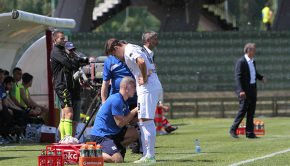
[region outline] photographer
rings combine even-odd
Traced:
[[[73,94],[73,115],[72,128],[73,134],[72,136],[74,137],[76,133],[76,126],[80,119],[81,103],[81,96],[80,94],[81,86],[79,82],[79,79],[75,79],[74,77],[74,81]],[[68,55],[70,60],[78,60],[79,56],[75,53],[76,49],[77,49],[72,42],[66,42],[65,45],[65,50]],[[77,71],[73,72],[76,73]]]
[[[78,69],[81,65],[80,60],[71,59],[65,51],[65,34],[61,31],[55,31],[53,34],[54,47],[53,47],[50,60],[53,77],[53,86],[59,99],[61,105],[62,113],[61,121],[59,126],[61,134],[61,140],[68,134],[72,135],[72,131],[73,109],[73,92],[74,88],[73,71]]]

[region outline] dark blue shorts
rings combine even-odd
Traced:
[[[102,147],[102,151],[105,153],[109,154],[111,156],[116,153],[119,152],[121,152],[121,149],[118,149],[118,147],[115,143],[113,139],[106,137],[102,137],[91,135],[90,137],[90,141],[92,142],[96,142],[96,143],[101,145]]]
[[[109,136],[101,137],[93,135],[90,136],[90,141],[92,142],[96,142],[96,143],[101,145],[102,147],[102,151],[105,153],[109,154],[111,156],[116,153],[121,151],[124,147],[120,144],[124,139],[125,134],[127,130],[127,128],[126,126],[122,128],[122,129],[118,134],[113,136]]]

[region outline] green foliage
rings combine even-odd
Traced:
[[[94,30],[93,32],[132,32],[149,30],[158,31],[160,26],[160,21],[156,18],[149,12],[148,12],[146,8],[134,7],[130,7],[128,10],[129,17],[126,23],[126,10],[124,10],[105,23]]]
[[[17,5],[16,0],[1,0],[0,3],[0,13],[5,13],[10,12],[13,10],[11,9],[15,9]]]
[[[1,0],[0,3],[0,13],[12,12],[12,9],[16,9],[24,11],[38,14],[42,15],[46,15],[51,12],[51,0]]]

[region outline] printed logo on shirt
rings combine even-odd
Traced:
[[[123,110],[123,116],[126,110],[126,106],[123,106],[122,112]]]
[[[110,147],[113,149],[111,150],[116,150],[118,148],[115,146]]]
[[[7,94],[3,92],[2,95],[1,99],[2,97],[2,99],[6,98]]]
[[[148,73],[149,71],[149,74],[156,73],[156,69],[149,69]]]
[[[112,64],[110,68],[111,72],[112,71],[118,67],[120,65],[116,64]]]

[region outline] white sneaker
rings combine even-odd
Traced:
[[[167,135],[168,133],[164,131],[160,130],[155,131],[161,135]]]
[[[156,163],[156,161],[155,157],[154,157],[150,159],[144,156],[142,157],[138,160],[133,162],[134,163]]]

